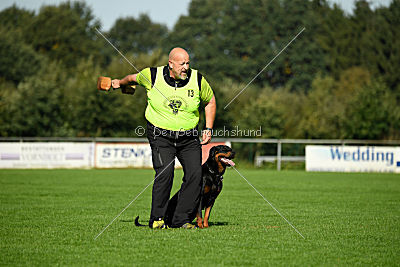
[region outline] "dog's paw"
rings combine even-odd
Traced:
[[[201,219],[197,219],[197,224],[200,229],[203,229],[204,228],[203,221]]]

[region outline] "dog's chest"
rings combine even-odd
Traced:
[[[222,189],[222,184],[223,176],[219,175],[205,175],[204,195],[205,194],[219,194]]]

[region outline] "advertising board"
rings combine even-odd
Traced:
[[[306,170],[309,171],[354,172],[393,172],[400,173],[400,147],[374,146],[318,146],[310,145],[306,147]]]
[[[4,142],[0,144],[0,168],[18,168],[22,169],[37,168],[112,168],[152,168],[152,157],[150,145],[147,143],[97,143],[87,142],[83,143],[71,142]],[[202,146],[202,162],[204,163],[208,156],[210,148],[213,146],[225,144],[230,145],[229,142],[225,143],[214,143]],[[182,167],[178,159],[175,162],[175,167],[179,168]]]
[[[0,144],[0,168],[69,168],[89,168],[93,167],[94,163],[93,153],[94,147],[93,143],[54,142],[22,142],[18,143],[14,142],[5,142]]]
[[[149,143],[96,143],[95,156],[95,168],[126,168],[130,167],[147,168],[152,168],[151,149]]]

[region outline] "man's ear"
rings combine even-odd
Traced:
[[[170,69],[174,68],[171,66],[173,66],[171,61],[168,61],[168,68]]]

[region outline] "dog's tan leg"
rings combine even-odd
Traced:
[[[204,228],[208,228],[209,227],[208,222],[212,206],[210,206],[206,208],[205,211],[203,224]]]
[[[198,227],[202,229],[203,227],[204,229],[203,221],[200,213],[198,212],[196,215],[197,219],[197,223]]]

